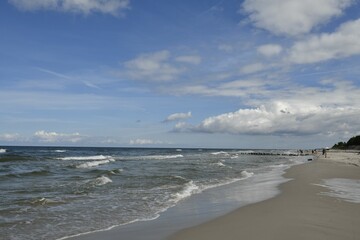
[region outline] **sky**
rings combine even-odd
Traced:
[[[0,2],[0,145],[89,146],[138,147],[253,148],[310,148],[330,146],[360,133],[360,0],[157,0],[5,0]]]

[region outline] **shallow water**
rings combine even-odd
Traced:
[[[289,150],[257,150],[195,149],[147,149],[125,148],[65,148],[43,147],[4,147],[0,153],[0,235],[5,239],[56,239],[71,235],[105,229],[141,220],[149,220],[157,218],[161,213],[192,195],[210,188],[243,181],[244,185],[238,185],[241,189],[251,188],[251,182],[245,179],[257,179],[252,184],[270,184],[271,180],[263,176],[281,175],[281,170],[299,161],[298,157],[290,156],[297,152]],[[248,196],[244,193],[232,195],[246,200]],[[258,153],[264,155],[250,155]]]

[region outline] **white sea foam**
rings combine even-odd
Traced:
[[[237,153],[242,154],[250,154],[255,152],[252,150],[243,150],[241,151],[237,151]]]
[[[210,153],[213,155],[229,155],[227,152],[223,151],[218,151],[220,152],[216,152]]]
[[[241,172],[241,174],[243,177],[244,178],[248,178],[253,176],[255,174],[252,172],[248,172],[245,170]]]
[[[105,176],[100,176],[102,177],[99,177],[94,180],[94,184],[98,186],[100,186],[104,185],[108,183],[111,183],[112,181],[111,179]]]
[[[77,165],[76,168],[90,168],[101,165],[109,163],[115,161],[111,159],[107,159],[109,160],[105,160],[93,161],[87,162]]]
[[[6,153],[7,150],[5,149],[0,149],[0,153]]]
[[[214,165],[220,167],[227,167],[223,162],[225,161],[220,161],[216,163],[211,163],[211,165]]]
[[[186,184],[184,189],[181,192],[174,194],[175,198],[175,202],[177,202],[192,195],[193,193],[198,192],[199,192],[199,186],[197,186],[192,180]]]
[[[70,160],[80,161],[97,160],[103,160],[112,159],[112,157],[110,156],[98,155],[94,155],[96,156],[77,156],[67,157],[57,158],[60,160],[64,160],[69,161],[67,160],[72,161]]]
[[[56,150],[53,152],[62,153],[66,152],[66,150]]]
[[[214,164],[220,167],[226,167],[226,165],[224,163],[220,162]]]
[[[181,154],[177,154],[173,155],[153,155],[139,156],[135,156],[119,157],[116,159],[125,160],[161,160],[170,159],[181,158],[185,157]]]
[[[331,179],[327,179],[323,180],[323,184],[314,184],[316,185],[328,188],[331,192],[323,192],[320,194],[325,195],[332,197],[343,199],[345,201],[355,203],[360,203],[360,180],[358,179],[350,179],[335,178]]]

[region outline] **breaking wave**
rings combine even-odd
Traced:
[[[97,160],[105,160],[112,159],[112,157],[110,156],[98,155],[94,155],[96,156],[80,156],[64,157],[58,158],[59,160],[72,161],[80,161]]]

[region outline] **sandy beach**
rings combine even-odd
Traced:
[[[243,207],[226,215],[200,225],[180,231],[168,239],[172,240],[194,239],[199,240],[204,239],[208,240],[215,239],[229,240],[236,239],[274,239],[279,240],[284,239],[306,239],[329,240],[360,239],[360,205],[358,192],[346,193],[346,189],[337,194],[326,186],[326,181],[330,179],[338,182],[349,181],[357,187],[360,182],[360,156],[357,151],[329,151],[326,158],[320,154],[316,160],[304,164],[295,166],[287,170],[284,177],[293,179],[279,186],[282,192],[277,197]],[[353,195],[351,199],[343,199],[348,195]]]

